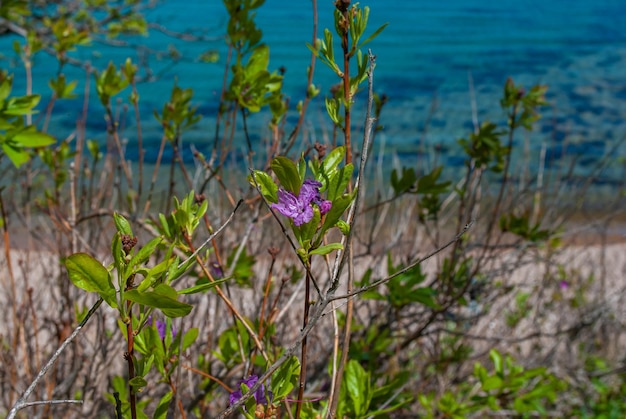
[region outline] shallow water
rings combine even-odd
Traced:
[[[415,164],[417,154],[433,157],[433,145],[441,146],[437,162],[456,167],[462,162],[456,140],[473,130],[472,103],[476,105],[478,120],[505,121],[498,104],[503,84],[509,75],[527,87],[536,83],[548,84],[551,107],[544,110],[544,118],[531,135],[519,135],[516,143],[519,156],[526,154],[525,164],[535,170],[539,165],[539,149],[546,147],[546,168],[567,169],[575,159],[575,173],[584,176],[605,156],[626,156],[626,148],[622,144],[626,131],[626,2],[615,0],[566,1],[504,0],[452,0],[435,4],[426,1],[394,2],[371,0],[360,3],[371,7],[370,31],[388,21],[389,25],[377,39],[368,45],[377,57],[375,89],[391,99],[383,112],[383,130],[376,139],[386,155],[397,153],[405,164]],[[130,41],[165,50],[171,44],[181,51],[183,59],[173,67],[152,57],[148,62],[160,79],[140,86],[143,134],[149,160],[155,156],[162,131],[151,112],[162,107],[174,82],[183,87],[193,87],[203,120],[196,128],[185,135],[184,141],[206,151],[212,146],[216,108],[226,55],[223,40],[188,45],[157,33]],[[306,86],[305,70],[310,56],[305,44],[311,41],[311,1],[290,2],[268,0],[258,12],[258,24],[271,48],[271,68],[286,68],[285,91],[293,104],[303,99]],[[188,1],[183,4],[169,0],[147,13],[149,19],[178,31],[201,31],[208,36],[219,38],[224,32],[227,16],[220,1]],[[74,130],[82,105],[81,101],[57,102],[49,131],[64,139]],[[80,48],[74,55],[103,67],[110,59],[119,64],[134,50],[94,44],[94,48]],[[321,95],[311,106],[306,124],[309,140],[322,139],[328,129]],[[105,143],[105,124],[97,98],[92,90],[87,126],[88,136]],[[40,54],[35,65],[35,88],[45,91],[47,82],[56,69],[51,60]],[[25,79],[10,52],[10,37],[0,38],[0,46],[8,58],[0,64],[16,73],[15,93],[25,90]],[[260,141],[267,137],[267,115],[260,114],[249,119],[253,141]],[[314,82],[325,92],[338,79],[318,60]],[[332,1],[318,2],[321,28],[332,27]],[[198,63],[194,58],[207,49],[219,49],[221,58],[217,64]],[[599,175],[599,183],[618,183],[622,181],[621,171],[613,167]],[[124,134],[132,146],[136,138],[133,121],[129,117]],[[79,79],[83,85],[84,74],[80,70],[67,68],[68,77]],[[297,116],[291,112],[287,126],[288,133]],[[361,109],[364,98],[362,94],[356,101],[357,110]],[[360,127],[361,119],[357,116],[355,126]]]

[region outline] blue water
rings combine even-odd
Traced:
[[[444,152],[439,161],[457,165],[459,151],[455,141],[473,130],[471,104],[475,101],[479,120],[505,121],[498,104],[504,81],[510,76],[527,86],[537,83],[548,84],[551,108],[544,110],[544,120],[531,135],[519,137],[519,149],[526,148],[533,155],[545,145],[548,167],[566,166],[573,158],[577,159],[575,168],[582,174],[606,154],[626,156],[626,148],[619,145],[626,135],[626,4],[623,0],[551,1],[519,0],[467,0],[390,2],[382,0],[361,1],[371,8],[370,31],[386,22],[390,25],[369,47],[377,57],[375,90],[388,96],[390,100],[383,114],[384,129],[378,136],[379,145],[385,143],[385,152],[408,156],[438,143]],[[227,16],[221,1],[189,1],[183,3],[170,0],[147,12],[148,19],[178,31],[190,31],[217,38],[209,42],[188,44],[154,32],[148,38],[136,37],[131,42],[162,50],[173,44],[182,54],[182,59],[173,67],[169,61],[149,57],[149,64],[160,79],[140,86],[143,131],[149,157],[154,157],[161,137],[160,127],[151,114],[154,109],[161,109],[175,80],[183,87],[194,87],[194,100],[204,117],[198,127],[185,136],[185,142],[207,149],[212,145],[217,101],[221,87],[226,48],[220,37],[224,34]],[[257,22],[271,48],[271,68],[286,67],[284,89],[293,105],[304,98],[310,54],[304,43],[311,42],[312,10],[310,1],[287,2],[279,0],[268,0],[258,12]],[[83,103],[59,101],[49,131],[63,139],[74,130]],[[94,44],[94,48],[81,48],[73,55],[103,68],[110,59],[119,64],[129,55],[135,56],[134,50]],[[312,103],[306,123],[308,140],[323,139],[327,129],[322,95]],[[105,124],[93,91],[88,122],[88,137],[105,141]],[[11,38],[0,39],[0,47],[6,58],[0,65],[16,73],[16,92],[25,91],[24,75],[10,50]],[[35,65],[35,88],[43,89],[55,70],[51,60],[40,54]],[[318,60],[314,82],[325,93],[338,79]],[[324,27],[332,28],[332,1],[318,1],[320,19],[318,37]],[[254,115],[250,121],[254,141],[266,138],[267,115]],[[199,63],[194,58],[207,49],[219,49],[220,57],[218,64]],[[132,144],[135,138],[131,117],[124,134]],[[68,77],[83,80],[85,75],[76,69],[68,69]],[[288,119],[287,133],[296,119],[293,112]],[[606,174],[607,182],[622,180],[614,175]],[[357,101],[357,110],[364,103],[362,95]],[[470,79],[474,92],[470,96]]]

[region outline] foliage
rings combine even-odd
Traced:
[[[31,156],[28,149],[48,146],[54,143],[55,139],[51,136],[41,132],[33,125],[25,123],[25,116],[33,114],[36,110],[32,109],[39,103],[40,95],[29,95],[18,97],[10,97],[12,88],[13,78],[5,73],[0,73],[0,146],[2,150],[1,158],[4,153],[17,168],[29,160]]]
[[[142,12],[151,1],[0,1],[0,22],[22,37],[13,48],[26,69],[33,67],[36,53],[52,54],[59,67],[48,83],[52,95],[42,121],[31,122],[42,93],[12,96],[13,76],[0,73],[0,159],[11,162],[6,172],[22,187],[8,203],[1,188],[0,203],[9,263],[13,218],[24,222],[30,240],[55,251],[43,284],[17,280],[10,265],[6,295],[12,299],[10,333],[0,333],[0,350],[6,369],[2,408],[34,409],[16,394],[55,346],[67,351],[36,397],[90,400],[76,415],[114,414],[118,417],[211,417],[238,412],[245,417],[442,417],[537,416],[622,417],[626,411],[623,367],[602,354],[600,331],[609,330],[617,314],[589,296],[599,280],[593,275],[555,261],[561,248],[560,225],[529,186],[517,191],[512,187],[514,139],[520,129],[532,130],[547,102],[545,85],[526,89],[507,79],[500,102],[505,121],[484,121],[458,143],[465,165],[451,175],[442,164],[392,167],[388,184],[379,191],[368,185],[367,150],[380,126],[374,125],[361,146],[362,166],[352,161],[350,107],[366,81],[373,81],[373,55],[362,52],[387,26],[368,32],[369,7],[335,1],[334,33],[327,28],[308,50],[341,79],[341,88],[331,90],[323,101],[332,127],[343,131],[343,145],[315,144],[290,153],[304,120],[305,103],[321,93],[313,83],[312,66],[292,136],[285,135],[290,101],[282,91],[283,73],[270,67],[271,50],[255,20],[264,0],[223,1],[228,17],[224,38],[229,50],[210,157],[192,148],[194,169],[183,156],[183,138],[203,116],[193,88],[174,87],[154,115],[160,127],[161,142],[152,177],[144,176],[138,64],[129,58],[89,70],[106,125],[102,142],[81,135],[58,141],[47,132],[47,121],[58,102],[86,100],[62,71],[66,65],[83,65],[75,51],[99,43],[147,33],[151,26]],[[135,146],[125,142],[119,109],[134,108],[138,123],[137,163],[128,157]],[[542,362],[561,346],[574,347],[570,369],[546,368]],[[239,128],[247,141],[247,177],[227,164],[243,157],[232,142]],[[546,274],[530,285],[510,278],[529,264],[540,264]],[[268,141],[253,142],[247,123],[250,118],[266,118]],[[388,98],[368,92],[367,122],[379,117]],[[34,288],[49,295],[53,313],[42,315],[32,297]],[[78,345],[60,346],[75,325],[77,332],[97,323]],[[34,416],[61,416],[59,405],[45,407]],[[167,175],[159,167],[166,152],[173,156]],[[559,314],[557,331],[544,332]],[[554,338],[554,349],[543,347],[546,337]],[[28,374],[14,369],[24,358]],[[47,226],[43,233],[36,228],[35,217]]]

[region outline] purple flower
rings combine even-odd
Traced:
[[[156,324],[157,331],[161,340],[164,340],[166,336],[166,322],[164,321],[158,320],[157,319]]]
[[[314,215],[312,203],[318,206],[322,215],[328,212],[332,206],[332,202],[327,200],[322,200],[319,189],[322,185],[320,182],[312,180],[305,180],[300,190],[298,197],[294,194],[288,191],[281,189],[278,190],[278,203],[272,204],[271,207],[283,215],[291,218],[296,226],[300,226],[311,221]]]
[[[320,211],[320,212],[322,215],[327,213],[331,209],[332,205],[332,202],[328,200],[321,200],[318,204]]]
[[[165,340],[166,335],[167,331],[167,325],[166,321],[158,320],[156,320],[156,325],[157,331],[161,340]],[[176,339],[177,331],[172,325],[171,329],[172,335],[172,339]]]
[[[567,281],[563,280],[562,279],[559,283],[559,286],[561,290],[565,290],[569,288],[569,283]]]
[[[245,378],[239,381],[237,390],[231,393],[229,397],[230,405],[232,405],[243,397],[243,393],[241,389],[241,385],[244,384],[250,389],[258,382],[258,375],[252,375],[247,378]],[[263,384],[254,392],[254,397],[257,404],[267,404],[267,399],[265,389],[265,385]],[[272,396],[272,392],[268,391],[268,395],[271,402]]]
[[[320,182],[312,180],[305,180],[300,190],[299,199],[306,203],[310,205],[311,202],[315,203],[316,201],[320,200],[320,194],[319,189],[322,185]]]
[[[299,226],[308,222],[313,218],[313,210],[310,204],[297,198],[293,193],[280,189],[279,189],[278,194],[279,202],[270,206],[279,212],[283,215],[293,219],[295,225]]]
[[[211,273],[215,279],[219,279],[223,278],[224,274],[222,269],[220,265],[216,262],[210,263],[210,267]]]

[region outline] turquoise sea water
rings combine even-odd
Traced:
[[[457,139],[472,132],[472,100],[476,105],[478,120],[504,121],[498,102],[504,82],[509,75],[526,86],[536,83],[548,84],[551,108],[544,110],[544,120],[532,134],[519,136],[518,148],[529,150],[534,165],[541,147],[546,147],[546,164],[550,167],[566,167],[575,158],[577,173],[583,174],[606,154],[626,156],[626,147],[620,145],[626,135],[626,3],[622,0],[551,0],[469,0],[389,2],[382,0],[361,1],[371,8],[370,31],[388,21],[390,26],[369,46],[377,57],[375,89],[390,98],[383,115],[384,129],[377,138],[389,155],[395,153],[409,159],[418,151],[431,150],[435,144],[442,153],[438,161],[450,165],[459,165]],[[181,51],[183,58],[175,65],[149,57],[149,63],[159,80],[140,85],[143,132],[149,158],[156,155],[161,131],[151,112],[162,107],[175,80],[183,87],[194,87],[194,100],[204,117],[198,128],[187,134],[184,140],[202,150],[212,145],[217,101],[222,81],[226,47],[220,36],[224,33],[227,17],[222,2],[217,0],[179,2],[170,0],[147,12],[149,19],[173,30],[200,32],[216,40],[204,43],[184,43],[157,33],[130,41],[156,49],[167,49],[171,44]],[[258,24],[271,48],[271,68],[285,67],[285,90],[293,105],[304,98],[309,52],[305,45],[312,37],[312,5],[310,1],[268,0],[258,12]],[[49,131],[63,139],[74,130],[82,105],[80,101],[58,103]],[[128,55],[135,56],[135,50],[95,44],[93,48],[79,49],[74,55],[102,67],[110,60],[120,64]],[[312,104],[306,123],[308,140],[323,140],[326,127],[322,95]],[[105,141],[105,122],[93,91],[88,120],[88,137]],[[0,42],[5,58],[0,65],[16,73],[16,93],[25,89],[24,78],[10,50],[11,39],[4,37]],[[56,69],[45,56],[39,55],[35,67],[36,87],[43,88]],[[325,93],[338,79],[318,60],[314,81]],[[318,37],[324,27],[332,28],[332,1],[318,1],[320,19]],[[258,115],[250,119],[253,140],[266,138],[266,116]],[[220,50],[220,61],[216,64],[199,63],[193,58],[208,49]],[[612,183],[622,181],[621,172],[609,171],[601,175],[599,182]],[[131,118],[124,133],[131,143],[136,139]],[[67,76],[83,80],[84,74],[74,68]],[[287,132],[296,120],[294,112],[288,119]],[[472,80],[473,96],[469,93]]]

